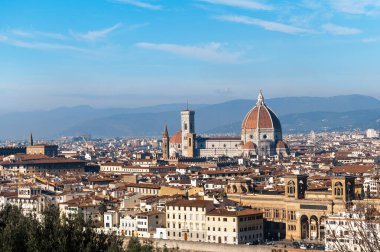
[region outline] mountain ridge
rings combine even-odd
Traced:
[[[30,131],[38,138],[54,138],[65,135],[77,135],[88,133],[98,137],[131,136],[159,136],[163,130],[163,126],[166,122],[172,135],[180,126],[180,111],[188,106],[182,102],[173,104],[164,104],[134,108],[96,108],[85,105],[70,107],[61,107],[46,111],[18,112],[0,115],[0,139],[25,139]],[[353,127],[363,128],[368,125],[378,129],[378,123],[374,123],[375,118],[380,117],[380,100],[370,96],[356,95],[344,95],[329,97],[282,97],[265,100],[266,104],[278,115],[282,123],[283,131],[287,133],[305,132],[312,129],[318,131],[321,126],[327,129],[347,129],[349,124]],[[239,131],[237,125],[242,121],[245,115],[255,104],[255,100],[243,99],[236,99],[216,104],[191,104],[190,109],[196,110],[196,132],[212,134],[217,133],[229,133]],[[328,117],[330,124],[324,124],[317,121],[324,117]],[[352,111],[361,111],[357,113]]]

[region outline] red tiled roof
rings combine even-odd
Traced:
[[[270,128],[281,129],[281,125],[279,120],[273,111],[272,111],[264,104],[256,106],[249,111],[246,115],[243,121],[242,125],[242,129],[249,129],[266,128]]]
[[[257,145],[254,143],[250,141],[248,142],[243,145],[243,149],[248,150],[252,150],[257,148]]]
[[[182,131],[177,131],[170,139],[170,143],[175,144],[182,143]]]
[[[216,216],[217,216],[236,217],[241,216],[253,215],[262,214],[262,212],[256,210],[250,209],[246,209],[238,211],[230,211],[226,209],[214,209],[207,213],[207,215]]]

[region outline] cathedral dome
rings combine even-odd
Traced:
[[[283,141],[278,141],[276,145],[276,148],[281,149],[287,149],[288,147],[288,145]]]
[[[257,148],[256,144],[250,141],[248,142],[243,145],[243,149],[246,150],[255,150]]]
[[[170,139],[170,144],[181,144],[182,142],[182,131],[177,131]]]
[[[260,90],[260,93],[258,97],[258,100],[255,107],[252,108],[246,115],[243,121],[242,125],[242,129],[270,129],[281,130],[281,126],[280,122],[278,118],[272,110],[266,106],[266,105],[262,94]]]

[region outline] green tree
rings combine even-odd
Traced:
[[[140,252],[141,250],[141,244],[138,238],[136,237],[131,237],[128,243],[127,250],[129,252]]]
[[[78,215],[60,218],[59,210],[53,206],[48,207],[38,219],[36,215],[26,215],[22,214],[18,207],[6,205],[4,209],[0,211],[0,251],[9,252],[17,251],[36,252],[50,252],[54,251],[61,252],[78,251],[115,252],[119,252],[123,251],[122,244],[122,240],[114,235],[110,235],[102,233],[96,233],[94,229],[91,221],[85,221],[82,215]]]
[[[370,188],[370,184],[369,186],[368,184],[367,189],[366,195],[367,194],[366,196],[368,199],[371,198]]]

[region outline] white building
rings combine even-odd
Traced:
[[[380,196],[380,178],[378,177],[365,177],[364,179],[363,188],[365,193],[367,193],[369,187],[370,196],[372,197],[376,197]]]
[[[326,227],[326,234],[325,238],[326,246],[326,251],[345,251],[350,252],[379,251],[380,249],[378,242],[380,238],[380,225],[379,220],[373,219],[369,220],[365,218],[363,213],[353,213],[344,212],[328,216],[325,227]]]
[[[120,225],[119,230],[120,228],[120,234],[124,236],[129,236],[127,237],[135,236],[135,234],[137,230],[137,223],[135,214],[126,214],[120,217]]]
[[[168,239],[176,240],[204,242],[228,244],[238,244],[253,243],[263,239],[263,213],[250,209],[231,209],[215,208],[213,201],[203,200],[177,200],[166,204],[166,229]]]
[[[366,132],[366,137],[369,138],[378,138],[379,136],[379,135],[376,130],[372,129],[367,129]]]
[[[166,205],[166,221],[167,235],[168,239],[177,240],[194,241],[198,241],[202,242],[206,241],[206,213],[215,208],[212,201],[198,200],[175,200],[177,201],[168,202]]]
[[[46,204],[48,204],[47,199],[41,192],[41,188],[37,186],[20,186],[17,193],[5,193],[0,195],[0,209],[4,207],[7,204],[18,206],[24,214],[32,214],[36,213],[38,214],[42,212],[45,208]]]

